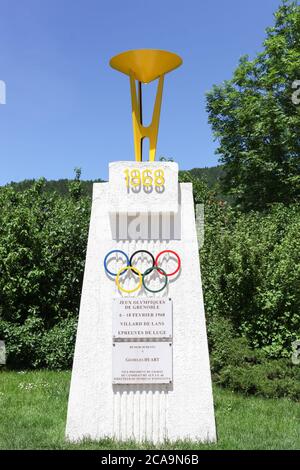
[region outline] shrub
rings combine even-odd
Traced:
[[[79,176],[78,172],[76,179],[70,184],[70,197],[61,197],[56,192],[51,193],[44,191],[44,180],[37,181],[31,188],[19,193],[11,187],[0,188],[0,337],[7,341],[8,362],[11,367],[38,367],[46,365],[61,367],[69,365],[74,345],[74,336],[70,333],[77,319],[84,267],[90,208],[90,198],[81,196]],[[49,358],[45,358],[44,353],[53,341],[58,329],[61,333],[64,343],[61,350],[65,353],[64,359],[52,350]],[[66,337],[71,339],[68,347]],[[49,333],[53,327],[57,327],[53,332]],[[63,335],[63,325],[66,329]]]
[[[300,219],[299,204],[288,207],[276,204],[268,212],[262,213],[254,212],[247,214],[240,213],[225,205],[214,203],[206,206],[205,242],[201,252],[201,261],[206,312],[209,324],[215,318],[222,318],[230,320],[235,333],[246,337],[252,347],[261,348],[271,357],[291,356],[291,342],[300,337]]]
[[[236,336],[233,326],[229,320],[221,317],[220,319],[215,318],[209,323],[208,330],[212,376],[215,383],[224,387],[228,387],[234,391],[246,394],[252,394],[272,398],[286,397],[295,400],[300,400],[300,368],[292,363],[291,359],[268,359],[266,352],[258,349],[252,349],[249,345],[245,337]]]
[[[240,392],[246,394],[253,394],[259,396],[263,396],[267,398],[279,398],[284,397],[296,400],[300,400],[300,374],[299,367],[292,365],[291,361],[284,359],[279,360],[269,360],[265,362],[256,364],[230,365],[223,368],[218,375],[214,377],[216,382],[220,385],[230,388],[234,391]]]
[[[76,335],[77,325],[77,319],[72,317],[63,320],[56,325],[44,334],[41,344],[41,349],[44,365],[50,369],[69,369],[72,365]]]
[[[0,321],[0,336],[4,338],[6,342],[7,356],[7,367],[30,368],[40,367],[43,363],[43,359],[41,355],[41,342],[44,329],[44,325],[42,319],[34,316],[28,316],[21,325],[18,322]]]
[[[299,205],[288,206],[276,205],[263,213],[254,212],[245,214],[232,209],[228,204],[215,200],[213,194],[202,181],[195,182],[195,178],[188,172],[181,172],[180,181],[193,181],[195,202],[205,202],[205,243],[201,250],[202,274],[212,367],[216,380],[223,384],[238,384],[238,378],[232,375],[227,367],[235,368],[241,375],[240,366],[244,368],[244,364],[261,366],[269,358],[289,357],[291,353],[291,342],[300,338],[300,240],[299,236],[300,222]],[[69,185],[69,197],[63,197],[54,192],[45,191],[45,184],[42,179],[25,191],[19,192],[12,187],[0,188],[0,337],[7,341],[8,363],[11,367],[35,367],[66,368],[71,366],[84,266],[90,210],[90,199],[82,195],[79,171],[76,179]],[[286,375],[294,381],[294,376]]]

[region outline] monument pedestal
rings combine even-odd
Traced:
[[[78,441],[84,438],[99,440],[107,437],[122,440],[149,441],[157,443],[187,439],[214,443],[216,436],[212,390],[199,260],[199,253],[196,231],[192,187],[191,183],[181,183],[178,187],[178,211],[175,215],[178,238],[171,234],[169,238],[116,240],[116,223],[111,211],[111,183],[95,183],[93,189],[93,200],[77,336],[68,408],[66,436],[70,441]],[[141,297],[171,299],[173,308],[173,358],[171,383],[151,383],[113,384],[112,358],[113,338],[112,312],[114,299],[125,297],[103,268],[103,261],[107,253],[116,248],[130,255],[137,250],[147,250],[154,254],[166,249],[175,250],[181,256],[181,270],[162,292],[153,295],[142,290],[133,294],[137,299]],[[155,162],[160,168],[170,163]]]

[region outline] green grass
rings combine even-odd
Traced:
[[[138,445],[133,442],[119,443],[109,440],[104,440],[100,442],[83,442],[77,445],[68,444],[64,440],[64,432],[66,417],[66,411],[70,377],[70,372],[37,371],[39,372],[0,372],[0,449],[142,449],[150,449],[154,447],[149,444]],[[165,444],[159,448],[166,449],[300,449],[300,415],[299,404],[285,399],[265,399],[254,397],[246,397],[215,387],[214,394],[218,436],[218,443],[214,445],[207,445],[194,442],[179,442],[175,444]]]

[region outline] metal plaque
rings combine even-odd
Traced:
[[[113,343],[113,368],[112,366],[113,375],[112,380],[113,384],[167,384],[171,383],[173,379],[172,366],[172,343],[165,341],[130,342],[117,342]]]
[[[122,298],[117,298],[113,299],[113,339],[142,339],[162,338],[172,339],[172,300],[167,298],[127,297]]]

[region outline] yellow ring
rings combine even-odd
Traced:
[[[127,267],[122,267],[118,272],[116,276],[116,283],[119,290],[126,293],[131,293],[135,292],[141,288],[142,284],[142,275],[140,271],[136,268],[132,266],[125,266]],[[122,287],[121,286],[119,282],[119,277],[125,270],[131,270],[138,274],[139,278],[139,284],[134,289],[130,290],[125,289]]]

